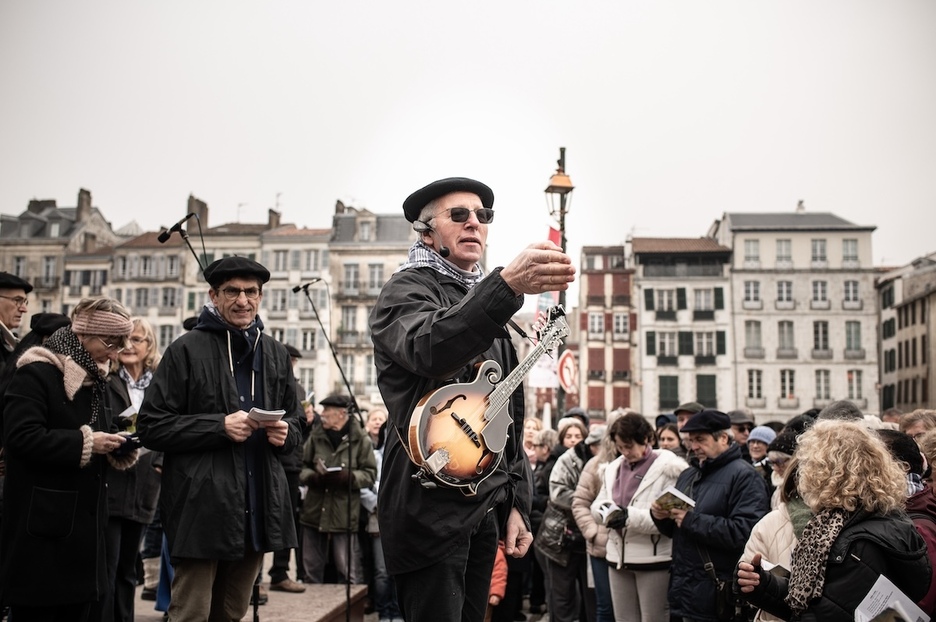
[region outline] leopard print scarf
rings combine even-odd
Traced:
[[[824,588],[826,566],[828,553],[843,528],[848,515],[846,510],[839,508],[822,510],[810,519],[803,531],[803,535],[792,554],[791,575],[788,586],[788,592],[785,601],[797,618],[805,611],[812,600],[821,596]]]

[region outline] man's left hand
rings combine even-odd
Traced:
[[[279,421],[268,422],[264,424],[268,442],[273,445],[279,447],[284,445],[288,436],[289,427],[286,421],[279,420]]]
[[[677,527],[681,527],[682,524],[685,518],[689,511],[685,509],[679,509],[675,508],[670,510],[670,516],[675,522]]]
[[[527,527],[518,509],[512,508],[508,517],[505,542],[505,553],[516,558],[521,558],[526,554],[533,542],[533,535]]]

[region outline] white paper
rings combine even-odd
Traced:
[[[137,414],[133,406],[131,405],[119,414],[118,417],[124,418],[133,416]]]
[[[855,622],[869,622],[881,612],[890,607],[900,612],[905,619],[914,622],[929,622],[930,618],[905,594],[883,575],[881,575],[855,610]]]
[[[260,422],[271,422],[280,420],[285,413],[285,410],[266,410],[254,407],[248,412],[248,417],[253,420]]]

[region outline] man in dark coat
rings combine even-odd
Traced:
[[[6,272],[0,272],[0,370],[2,370],[17,344],[18,339],[13,332],[20,326],[23,316],[27,311],[28,301],[27,294],[32,291],[33,287],[30,283],[21,278]]]
[[[731,581],[734,566],[741,555],[753,527],[769,510],[769,500],[763,480],[748,461],[743,459],[739,445],[732,441],[729,416],[719,411],[707,409],[694,414],[680,431],[687,436],[691,452],[690,467],[679,476],[675,487],[695,501],[694,507],[666,510],[656,503],[651,506],[651,515],[661,533],[673,539],[673,557],[668,595],[671,616],[696,621],[714,621],[716,584],[705,568],[707,555],[714,567],[718,579]]]
[[[205,268],[210,300],[200,315],[198,326],[168,346],[138,416],[138,434],[146,447],[164,453],[160,511],[175,572],[169,615],[171,619],[240,619],[247,611],[251,590],[260,569],[264,552],[296,547],[296,536],[285,472],[278,456],[293,451],[300,437],[299,418],[302,412],[288,353],[284,346],[262,332],[263,325],[257,314],[262,298],[262,286],[270,277],[264,266],[243,257],[226,257]],[[285,411],[279,420],[261,420],[247,413],[254,408]]]
[[[493,221],[493,192],[486,184],[462,177],[438,180],[413,193],[403,204],[405,216],[419,234],[406,263],[387,281],[370,316],[378,384],[390,415],[380,486],[379,525],[389,573],[394,576],[403,615],[407,622],[447,620],[480,621],[484,616],[498,537],[504,538],[506,554],[518,557],[525,555],[532,541],[528,517],[530,510],[529,461],[520,445],[523,434],[523,393],[519,386],[508,397],[506,409],[508,433],[497,440],[499,452],[488,475],[468,489],[439,482],[409,459],[411,416],[424,395],[448,383],[472,381],[476,364],[494,360],[505,375],[518,364],[505,325],[523,305],[523,295],[567,289],[575,274],[569,257],[550,241],[532,245],[506,266],[485,274],[479,263],[484,255],[489,224]],[[462,410],[463,403],[453,401],[443,418]],[[450,466],[443,454],[435,450],[436,467]],[[455,428],[469,443],[474,429]]]

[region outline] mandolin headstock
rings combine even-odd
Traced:
[[[565,317],[564,308],[560,305],[556,305],[547,310],[545,313],[538,318],[533,327],[537,334],[537,339],[544,350],[549,351],[555,349],[569,333],[569,329]]]

